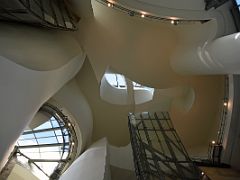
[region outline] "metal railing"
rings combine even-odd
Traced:
[[[214,166],[220,166],[221,164],[221,156],[223,140],[225,132],[226,123],[227,117],[228,108],[229,94],[229,79],[228,75],[225,76],[224,85],[224,96],[222,100],[222,107],[220,117],[220,122],[219,129],[217,133],[217,140],[215,141],[209,142],[208,153],[208,159],[210,163]]]
[[[163,179],[179,179],[186,180],[190,179],[195,180],[202,178],[201,172],[198,168],[193,162],[188,155],[175,129],[174,128],[169,115],[168,112],[153,113],[143,112],[145,113],[133,114],[131,113],[129,116],[129,127],[131,142],[133,150],[133,154],[136,174],[138,180]]]
[[[6,0],[2,0],[0,4],[0,19],[7,21],[15,21],[34,25],[38,25],[50,28],[65,30],[77,30],[76,23],[79,19],[71,9],[70,5],[69,5],[68,1],[64,0],[11,0],[13,1]]]
[[[142,10],[137,10],[133,8],[128,8],[125,6],[121,5],[118,1],[106,0],[95,0],[98,2],[106,6],[120,11],[129,15],[130,16],[140,17],[143,18],[155,20],[160,20],[158,21],[170,23],[176,25],[184,24],[195,23],[204,23],[209,21],[211,19],[205,20],[184,19],[180,18],[176,20],[175,18],[175,20],[169,17],[159,16],[154,15],[149,12],[142,13]]]
[[[216,8],[215,9],[220,6],[227,2],[229,0],[205,0],[205,5],[206,3],[205,8],[205,10],[208,10],[212,8]]]
[[[228,108],[229,94],[229,79],[227,75],[225,76],[224,89],[224,96],[222,102],[223,100],[222,105],[222,107],[220,119],[220,123],[217,139],[217,144],[221,144],[223,143],[223,139],[225,130],[226,121]]]

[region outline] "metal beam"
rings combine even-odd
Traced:
[[[19,149],[33,148],[48,147],[62,146],[69,145],[69,143],[64,143],[66,144],[62,143],[56,143],[52,144],[46,144],[32,145],[22,146],[18,146]]]
[[[61,130],[61,127],[55,127],[55,128],[41,129],[37,130],[27,131],[23,132],[22,136],[23,135],[37,133],[45,132],[57,130]]]
[[[33,162],[65,162],[68,160],[64,159],[31,159],[28,161]]]

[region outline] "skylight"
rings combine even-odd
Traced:
[[[235,0],[238,6],[240,5],[240,0]]]
[[[119,89],[125,89],[127,88],[126,81],[124,76],[120,74],[110,73],[106,73],[105,75],[106,79],[110,85]]]
[[[136,90],[145,90],[150,91],[153,95],[154,90],[155,89],[150,87],[144,86],[136,82],[132,81],[133,85],[133,89]]]
[[[70,159],[72,151],[74,150],[76,145],[76,141],[74,137],[73,129],[71,128],[71,124],[63,114],[62,115],[60,110],[56,112],[53,106],[49,105],[45,105],[39,110],[49,114],[49,119],[37,127],[33,129],[24,131],[22,135],[18,138],[17,144],[19,152],[17,155],[17,159],[23,164],[29,163],[33,163],[35,166],[34,170],[38,169],[38,172],[34,173],[41,179],[48,179],[51,177],[57,177],[64,168],[66,164]],[[39,172],[40,169],[43,172]],[[44,173],[45,177],[42,177]]]

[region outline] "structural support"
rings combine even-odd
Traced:
[[[159,179],[185,179],[183,180],[192,179],[200,179],[201,177],[200,171],[191,160],[188,155],[181,141],[174,128],[169,115],[167,112],[155,113],[149,114],[151,113],[144,112],[136,115],[132,114],[129,115],[129,127],[135,165],[136,174],[138,180]]]

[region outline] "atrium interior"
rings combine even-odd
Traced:
[[[240,44],[240,0],[85,0],[0,0],[0,109],[1,113],[0,140],[0,180],[111,180],[199,179],[206,180],[240,180],[240,75],[240,62],[239,58]]]

